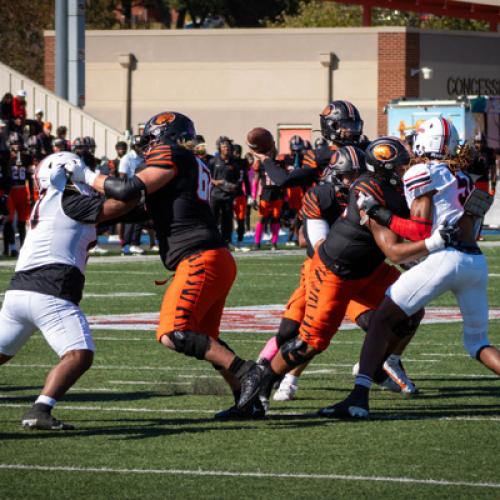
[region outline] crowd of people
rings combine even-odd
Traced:
[[[166,348],[211,364],[231,388],[235,404],[215,415],[219,420],[263,418],[268,410],[273,389],[278,386],[275,399],[294,399],[299,377],[310,361],[328,347],[345,316],[366,332],[351,394],[346,399],[318,411],[327,418],[360,419],[369,417],[369,391],[374,382],[392,391],[413,395],[419,392],[400,361],[418,328],[429,302],[449,290],[455,295],[463,318],[463,341],[466,353],[500,376],[500,352],[488,340],[487,262],[477,242],[482,221],[494,198],[473,181],[471,170],[491,168],[478,151],[460,144],[454,124],[442,117],[426,120],[408,141],[385,136],[369,141],[363,134],[363,121],[356,107],[348,101],[333,101],[319,114],[322,139],[314,148],[305,147],[298,136],[292,139],[290,155],[278,155],[272,136],[265,150],[251,143],[252,156],[242,160],[241,149],[226,137],[219,138],[216,154],[211,158],[191,119],[178,112],[162,112],[149,119],[141,136],[134,139],[128,158],[123,154],[116,170],[93,167],[82,139],[71,152],[53,153],[40,160],[35,176],[40,195],[31,215],[31,225],[0,313],[0,365],[10,360],[38,328],[61,359],[50,373],[38,399],[21,420],[25,428],[60,430],[72,428],[51,415],[54,405],[92,364],[95,347],[88,323],[78,304],[82,299],[87,250],[105,224],[150,224],[158,241],[161,261],[173,273],[161,305],[155,339]],[[242,359],[220,336],[220,324],[225,302],[236,277],[236,262],[230,251],[233,216],[236,212],[237,241],[245,228],[248,205],[260,210],[254,238],[257,249],[266,223],[276,237],[285,203],[294,211],[292,229],[306,253],[297,288],[289,299],[276,336],[267,341],[256,361]],[[407,268],[403,274],[395,265]]]

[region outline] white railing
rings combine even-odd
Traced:
[[[57,127],[63,125],[68,128],[68,138],[72,140],[77,137],[84,136],[94,137],[97,145],[96,156],[105,155],[109,158],[114,158],[116,154],[114,147],[117,141],[123,138],[121,132],[107,125],[65,100],[59,97],[54,93],[4,64],[0,62],[0,99],[5,93],[10,92],[14,95],[22,88],[27,92],[27,118],[34,118],[35,110],[39,108],[44,111],[44,120],[52,122],[54,132]]]

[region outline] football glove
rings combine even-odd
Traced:
[[[374,220],[381,225],[387,227],[389,226],[393,215],[391,211],[380,205],[380,203],[371,195],[364,194],[358,198],[358,206],[360,210],[364,210],[369,217]]]

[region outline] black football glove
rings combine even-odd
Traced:
[[[365,211],[367,215],[381,225],[387,227],[390,225],[392,217],[392,212],[381,205],[373,196],[369,195],[364,195],[363,200],[359,208]]]
[[[459,227],[454,225],[452,226],[446,224],[438,228],[441,237],[444,241],[445,247],[455,246],[459,242],[458,238],[460,230]]]

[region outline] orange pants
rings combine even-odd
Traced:
[[[29,219],[30,211],[30,206],[29,195],[25,186],[13,186],[8,196],[7,205],[9,212],[8,220],[13,223],[15,215],[17,211],[17,220],[20,222],[25,222]]]
[[[279,219],[281,214],[282,204],[283,206],[283,200],[279,200],[271,201],[260,200],[259,205],[259,217],[266,218],[270,216],[274,219]]]
[[[293,187],[287,189],[286,194],[287,192],[288,205],[290,209],[298,211],[302,208],[302,200],[304,196],[304,190],[300,187]]]
[[[300,275],[300,280],[298,288],[293,292],[286,306],[283,317],[301,323],[304,317],[306,306],[306,299],[308,292],[308,288],[311,265],[313,259],[307,258],[302,265]],[[353,322],[362,314],[371,309],[370,307],[354,300],[351,300],[348,304],[345,315]]]
[[[238,220],[245,220],[246,214],[246,196],[244,195],[240,195],[242,196],[237,196],[234,200],[234,215],[237,221]]]
[[[361,279],[353,280],[342,279],[329,270],[316,253],[310,267],[308,289],[304,319],[299,329],[301,339],[318,351],[322,351],[327,348],[333,336],[338,329],[348,309],[349,304],[353,300],[367,309],[375,309],[382,301],[388,287],[398,279],[400,272],[393,266],[383,263],[369,276]]]
[[[162,336],[176,330],[183,331],[192,331],[210,336],[216,340],[219,335],[219,328],[225,301],[236,276],[236,264],[230,252],[225,248],[219,248],[200,252],[183,259],[177,267],[173,280],[166,291],[162,302],[156,336],[159,342]]]

